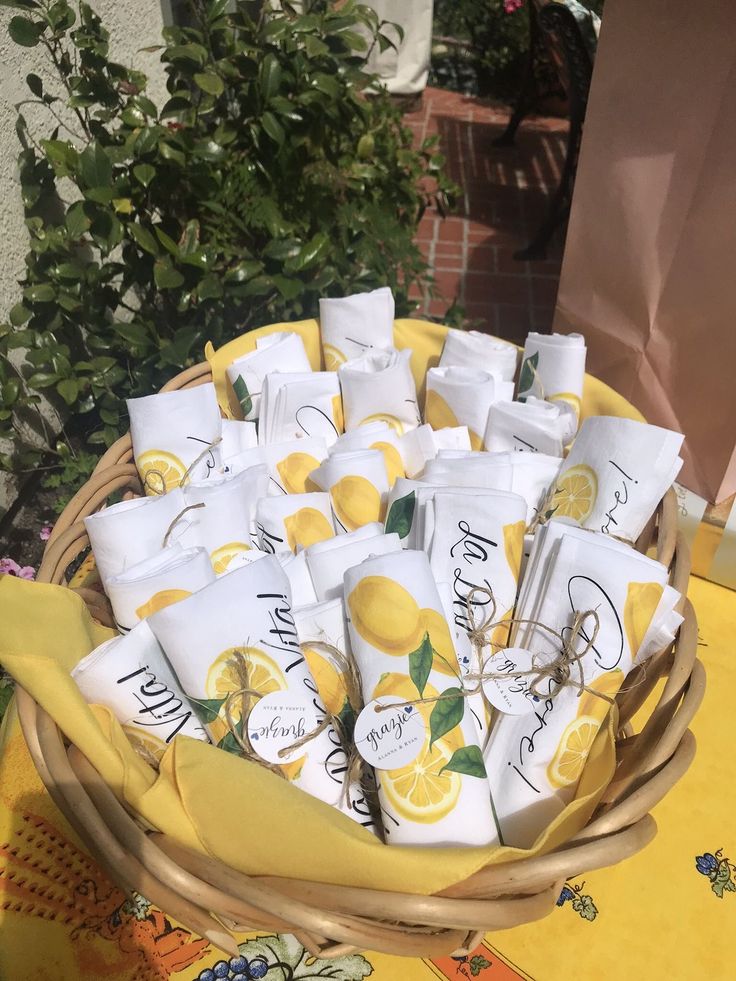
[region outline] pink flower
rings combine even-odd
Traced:
[[[504,0],[504,9],[505,13],[510,14],[521,8],[523,5],[524,0]]]
[[[6,574],[29,580],[35,579],[35,569],[30,566],[21,567],[15,560],[4,556],[0,561],[0,575]]]
[[[39,537],[41,541],[48,541],[51,535],[52,529],[51,525],[45,524],[41,529],[39,533]]]

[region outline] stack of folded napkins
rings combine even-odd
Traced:
[[[326,802],[393,845],[531,845],[574,797],[593,742],[630,670],[669,646],[679,625],[681,596],[668,584],[668,570],[633,547],[680,468],[682,435],[622,418],[588,417],[579,428],[586,346],[580,335],[530,335],[521,358],[514,346],[476,332],[449,330],[441,357],[418,387],[410,367],[411,350],[396,348],[391,291],[320,301],[324,371],[312,371],[299,330],[271,332],[226,369],[227,415],[238,405],[240,418],[223,418],[212,383],[129,401],[134,456],[147,496],[113,505],[85,519],[100,576],[121,634],[82,660],[73,673],[85,698],[108,706],[147,759],[159,758],[174,738],[193,737],[272,768],[299,789]],[[509,648],[521,649],[527,669],[513,661]],[[503,684],[510,671],[514,698]],[[283,725],[285,712],[300,724]]]

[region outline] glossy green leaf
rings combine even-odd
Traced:
[[[28,378],[27,383],[31,388],[40,389],[48,388],[56,384],[59,379],[58,373],[42,372],[36,372]]]
[[[456,727],[462,720],[464,714],[465,700],[461,688],[451,687],[446,689],[441,693],[442,697],[435,703],[430,716],[430,747],[438,739]]]
[[[277,57],[274,53],[268,52],[262,60],[259,71],[259,78],[261,89],[262,98],[267,102],[278,94],[282,76],[282,71],[281,66]]]
[[[16,327],[20,326],[30,318],[31,314],[31,310],[22,303],[20,302],[12,307],[8,315],[11,324]]]
[[[195,82],[201,90],[209,94],[215,96],[221,95],[224,91],[224,83],[221,77],[211,72],[206,72],[202,73],[195,73],[193,77]]]
[[[261,120],[263,128],[270,138],[276,142],[279,146],[283,145],[285,138],[285,133],[282,125],[277,119],[275,115],[269,111],[263,113]]]
[[[55,297],[55,291],[52,285],[45,283],[41,283],[30,286],[23,290],[23,294],[26,299],[32,302],[51,302]]]
[[[103,188],[110,185],[112,178],[112,166],[110,160],[103,147],[97,142],[92,142],[79,156],[79,170],[81,179],[87,188]]]
[[[414,515],[416,500],[415,490],[392,502],[386,519],[385,530],[387,534],[395,532],[402,540],[407,538],[411,530]]]
[[[84,210],[83,202],[75,202],[68,210],[65,217],[65,225],[72,240],[80,239],[86,231],[90,228],[91,222]]]
[[[156,175],[156,169],[150,164],[143,163],[136,165],[133,169],[133,173],[136,178],[144,187],[148,187]]]
[[[184,281],[184,277],[171,263],[169,259],[159,259],[154,264],[154,277],[156,285],[159,289],[174,289],[181,285]]]
[[[135,223],[130,223],[127,227],[128,232],[138,245],[146,251],[153,255],[158,255],[160,250],[154,236],[146,229],[139,224]]]
[[[186,164],[186,157],[184,153],[166,142],[162,142],[159,146],[159,153],[164,159],[177,164],[183,168]]]
[[[234,392],[243,412],[244,418],[247,418],[252,411],[252,400],[246,384],[243,378],[239,375],[233,385]]]
[[[75,401],[79,390],[77,380],[66,378],[68,379],[63,379],[57,383],[56,388],[57,391],[68,405],[72,405]]]
[[[447,770],[477,777],[483,779],[487,779],[487,773],[481,751],[478,746],[473,745],[460,748],[454,752],[449,762],[440,770],[440,774]]]
[[[537,351],[523,361],[519,379],[519,393],[518,400],[522,401],[522,395],[533,388],[536,376],[539,359],[539,352]]]
[[[434,654],[428,632],[424,636],[419,648],[409,654],[409,670],[410,676],[421,698],[423,697],[426,683],[432,668]]]
[[[39,42],[39,38],[46,26],[41,22],[34,22],[23,16],[14,16],[10,21],[8,27],[8,31],[12,40],[19,45],[26,47],[35,47]]]

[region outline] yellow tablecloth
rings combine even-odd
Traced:
[[[349,981],[370,977],[377,981],[416,981],[439,978],[509,981],[520,978],[542,981],[595,981],[631,978],[720,981],[734,975],[731,931],[736,921],[736,767],[732,730],[732,710],[736,671],[731,641],[736,627],[736,593],[695,578],[689,588],[700,622],[700,655],[708,671],[707,697],[693,725],[699,749],[691,770],[654,812],[660,833],[646,850],[623,864],[568,882],[556,910],[543,922],[486,936],[485,942],[465,959],[407,960],[369,952],[329,962],[312,961],[294,937],[241,936],[241,961],[231,967],[220,953],[139,897],[132,901],[108,882],[43,789],[28,755],[13,710],[7,715],[2,732],[0,764],[0,981],[103,981],[157,981],[170,978],[180,981],[225,979],[283,981],[322,977]],[[227,807],[227,801],[214,801],[213,807]]]

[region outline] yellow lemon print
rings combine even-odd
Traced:
[[[425,403],[425,423],[428,423],[434,430],[457,427],[459,424],[456,416],[444,398],[433,389],[427,391]]]
[[[651,582],[647,583],[633,582],[628,585],[626,600],[624,607],[624,627],[632,658],[635,659],[660,601],[664,590],[664,586]]]
[[[556,790],[577,785],[600,725],[599,721],[594,717],[581,715],[570,723],[564,731],[554,756],[547,769],[547,775],[550,785]]]
[[[337,371],[340,366],[347,361],[345,354],[332,344],[327,343],[323,343],[323,353],[325,366],[325,370],[330,371]]]
[[[581,411],[581,399],[573,393],[566,392],[556,393],[557,394],[547,396],[547,401],[554,402],[559,401],[563,401],[569,404],[574,408],[577,418],[580,419]]]
[[[319,695],[326,709],[331,715],[336,716],[343,710],[347,697],[347,688],[344,674],[337,669],[332,662],[312,648],[304,646],[302,650],[310,672],[316,684]]]
[[[461,788],[461,774],[443,769],[452,757],[453,751],[444,739],[436,741],[431,748],[427,738],[424,749],[412,763],[404,767],[383,772],[380,778],[381,788],[399,816],[411,821],[422,824],[431,824],[441,820],[453,811],[458,801]]]
[[[245,678],[238,669],[236,655],[242,655],[245,661],[245,675],[247,679],[247,686],[263,695],[286,689],[287,685],[284,674],[274,660],[256,647],[233,647],[222,652],[210,666],[205,685],[205,697],[209,699],[222,699],[244,687]],[[208,725],[210,736],[217,743],[226,735],[228,728],[223,710],[221,715]],[[234,723],[240,719],[242,708],[241,699],[232,699],[231,712]]]
[[[344,418],[342,400],[341,395],[336,395],[332,397],[332,409],[333,421],[338,433],[344,433]]]
[[[417,603],[408,591],[400,584],[384,576],[367,576],[353,589],[347,600],[353,626],[365,641],[385,653],[395,656],[405,656],[418,648],[426,631]]]
[[[250,545],[243,542],[230,542],[214,550],[210,555],[212,566],[216,575],[220,575],[226,572],[232,560],[237,556],[250,549]]]
[[[430,641],[435,655],[433,660],[432,669],[444,674],[460,679],[460,672],[456,652],[449,626],[444,616],[432,608],[425,608],[420,611],[420,620],[425,632],[429,634]]]
[[[378,441],[370,445],[369,449],[379,450],[383,455],[388,478],[389,484],[392,487],[398,477],[405,477],[405,471],[403,461],[397,449],[391,444],[382,441]]]
[[[369,415],[362,420],[358,425],[363,425],[375,422],[383,422],[391,426],[400,437],[404,432],[404,424],[395,415],[380,412]]]
[[[393,695],[408,702],[414,701],[420,697],[417,689],[413,681],[409,676],[393,672],[387,672],[382,675],[374,689],[372,696],[373,699],[386,695]],[[442,740],[454,751],[465,746],[462,730],[459,724],[443,735]],[[430,702],[418,704],[414,707],[422,716],[427,726],[436,702]],[[427,682],[421,697],[430,698],[438,698],[439,692],[431,683]]]
[[[297,552],[297,547],[304,548],[315,543],[334,537],[334,530],[331,524],[324,514],[315,508],[305,507],[284,519],[284,524],[286,529],[288,545],[292,552]]]
[[[606,698],[614,699],[624,681],[624,672],[618,668],[604,673],[588,684],[589,691],[583,691],[579,698],[577,716],[586,716],[596,719],[600,725],[608,713],[611,704]],[[601,694],[593,694],[594,691]],[[608,698],[599,697],[602,695]]]
[[[172,588],[161,590],[156,593],[145,603],[135,610],[136,615],[142,620],[156,612],[163,609],[192,595],[191,591],[180,589]]]
[[[155,735],[145,730],[129,724],[123,724],[122,728],[133,747],[144,759],[149,755],[159,761],[163,755],[167,747],[166,743]]]
[[[307,492],[307,483],[310,473],[319,467],[319,461],[309,454],[301,452],[293,452],[277,464],[277,470],[284,488],[288,494],[299,494]]]
[[[140,455],[135,462],[147,495],[154,496],[166,493],[179,486],[186,473],[186,468],[181,460],[175,455],[164,450],[151,449]]]
[[[481,451],[485,449],[484,441],[482,437],[481,437],[468,427],[468,431],[471,450],[476,451]],[[454,424],[458,426],[458,423]]]
[[[521,564],[526,526],[525,521],[521,520],[515,523],[503,526],[503,534],[505,555],[509,567],[513,575],[515,582],[518,582]]]
[[[367,478],[355,475],[349,475],[342,478],[334,484],[330,490],[332,504],[337,518],[347,531],[353,531],[366,524],[383,520],[383,507],[379,491]]]
[[[578,522],[582,522],[589,516],[593,509],[597,495],[597,477],[592,468],[584,464],[580,464],[571,467],[563,473],[556,483],[551,505],[555,517],[568,517]]]

